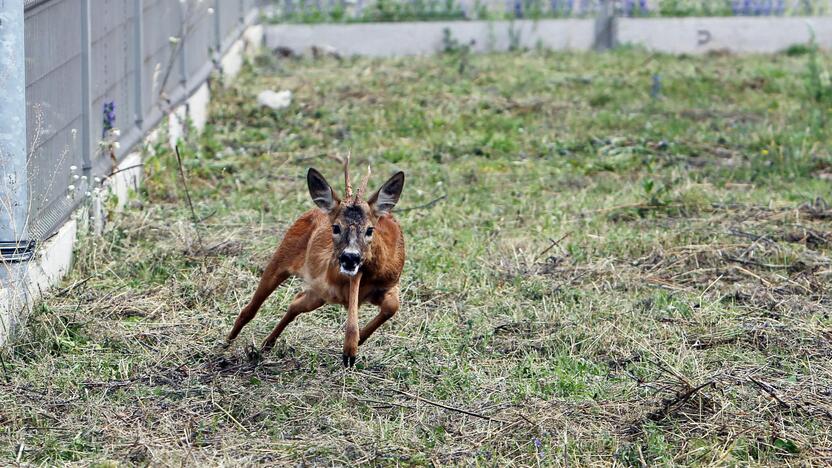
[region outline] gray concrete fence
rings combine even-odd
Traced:
[[[609,18],[600,17],[595,19],[562,19],[532,20],[325,24],[318,25],[288,24],[266,26],[265,34],[266,46],[285,47],[299,51],[315,46],[332,46],[342,55],[386,56],[431,54],[442,50],[446,33],[460,44],[471,44],[474,51],[503,51],[513,47],[529,48],[540,47],[556,50],[579,50],[602,49],[617,45],[641,46],[657,52],[699,54],[717,50],[738,53],[771,53],[781,51],[795,44],[807,44],[813,36],[821,48],[832,49],[832,17],[761,17]]]

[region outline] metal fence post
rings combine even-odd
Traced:
[[[214,51],[216,56],[215,59],[218,65],[221,56],[222,50],[222,42],[221,19],[221,11],[220,0],[215,0],[214,5],[214,21],[215,49]]]
[[[143,0],[134,0],[134,46],[133,50],[134,56],[134,86],[135,124],[141,133],[143,129],[144,122],[143,83],[143,57],[144,53],[143,40]]]
[[[0,166],[2,170],[2,179],[0,183],[0,251],[3,265],[0,269],[1,286],[7,287],[6,280],[15,280],[14,268],[6,263],[27,260],[32,256],[27,252],[29,234],[28,229],[29,203],[27,161],[26,113],[25,89],[24,0],[0,0],[0,74]]]
[[[186,2],[179,1],[179,13],[180,27],[179,60],[180,84],[185,88],[188,80],[187,63],[187,40],[188,36],[187,17],[187,10]]]
[[[594,34],[595,32],[594,42],[593,46],[595,50],[607,50],[614,47],[616,40],[616,27],[613,0],[600,0],[599,9],[595,21]]]
[[[83,174],[87,177],[87,181],[91,180],[92,165],[91,161],[92,145],[91,131],[92,127],[91,112],[92,101],[91,96],[91,33],[90,0],[81,0],[81,87],[82,121],[81,125],[82,141],[81,153],[82,153]]]

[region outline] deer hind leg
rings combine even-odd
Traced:
[[[227,339],[229,342],[237,337],[242,328],[256,315],[260,307],[276,288],[303,265],[306,249],[312,231],[315,225],[315,216],[323,216],[314,211],[310,211],[300,218],[289,228],[262,275],[259,285],[250,302],[240,313]]]
[[[280,251],[279,249],[272,259],[261,277],[258,287],[251,300],[242,310],[237,318],[233,327],[226,340],[230,342],[236,338],[244,326],[253,319],[262,305],[278,286],[290,276]]]
[[[361,329],[360,334],[359,345],[363,344],[376,330],[380,326],[395,315],[399,309],[400,305],[398,292],[398,288],[395,288],[386,294],[378,304],[379,308],[379,313]]]
[[[310,291],[303,291],[297,295],[280,321],[262,345],[262,351],[267,352],[273,347],[276,341],[287,325],[293,321],[298,315],[315,310],[324,305],[325,301]]]

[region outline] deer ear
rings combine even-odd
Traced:
[[[405,173],[400,171],[391,177],[388,181],[383,184],[381,188],[372,195],[368,201],[368,203],[375,213],[379,215],[389,213],[399,200],[404,185]]]
[[[334,209],[340,201],[326,180],[317,170],[310,168],[307,174],[307,182],[310,195],[314,203],[322,210],[328,213]]]

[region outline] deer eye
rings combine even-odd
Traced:
[[[374,232],[374,228],[372,227],[368,227],[366,231],[366,235],[367,237],[371,237],[372,236]]]
[[[333,235],[338,235],[341,233],[341,229],[340,225],[335,224],[333,225],[332,226],[332,231]]]

